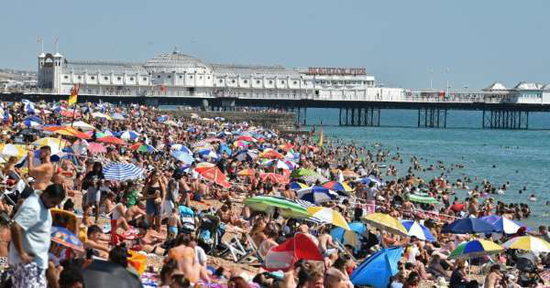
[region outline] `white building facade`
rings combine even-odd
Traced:
[[[374,76],[368,75],[365,68],[320,68],[292,69],[279,66],[209,64],[190,56],[175,51],[157,56],[143,63],[130,63],[99,61],[72,61],[65,58],[61,54],[41,53],[38,58],[38,87],[42,89],[51,89],[52,93],[69,94],[75,85],[79,86],[80,94],[134,96],[169,96],[204,97],[302,99],[337,100],[377,100],[403,97],[406,93],[405,89],[395,88],[377,87]]]

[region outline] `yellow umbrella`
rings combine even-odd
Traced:
[[[522,236],[520,237],[516,237],[509,240],[503,244],[503,247],[510,249],[517,249],[527,251],[535,252],[537,253],[550,252],[550,243],[540,238],[531,236]]]
[[[373,213],[364,217],[364,220],[369,224],[373,226],[382,230],[385,230],[389,232],[403,236],[407,236],[408,234],[406,229],[399,220],[387,214],[379,213]]]
[[[41,147],[44,146],[48,146],[52,149],[52,154],[55,154],[59,152],[64,147],[66,147],[70,145],[68,141],[58,138],[48,137],[44,137],[33,142],[31,143],[35,146]]]
[[[196,166],[196,168],[212,167],[215,167],[216,165],[212,163],[206,162],[200,162],[202,163],[198,163]]]
[[[330,208],[322,207],[309,207],[308,210],[308,214],[309,214],[313,217],[315,217],[327,222],[333,225],[343,228],[347,230],[351,230],[347,222],[343,216],[338,212]]]
[[[108,120],[112,120],[112,118],[110,116],[100,112],[94,112],[93,114],[92,112],[92,117],[95,118],[103,118]]]
[[[27,152],[27,150],[23,145],[5,144],[0,144],[0,156],[11,157],[11,156],[20,158],[21,157],[25,156]]]

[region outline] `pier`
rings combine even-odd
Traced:
[[[150,106],[169,105],[184,105],[194,107],[201,107],[205,110],[216,111],[231,111],[238,107],[269,107],[282,109],[294,113],[296,124],[306,125],[307,108],[328,108],[339,109],[339,117],[338,122],[340,126],[353,126],[376,127],[381,126],[381,114],[387,109],[405,109],[418,111],[417,127],[426,128],[446,128],[448,122],[447,115],[450,110],[461,110],[478,111],[483,114],[481,126],[485,129],[529,129],[529,112],[550,112],[550,94],[540,92],[540,97],[523,97],[521,93],[503,92],[499,93],[483,91],[479,92],[453,92],[443,95],[439,92],[412,91],[399,96],[381,97],[382,93],[374,97],[320,97],[312,93],[303,93],[297,94],[290,91],[277,91],[277,93],[257,95],[206,95],[202,96],[180,95],[141,95],[85,94],[79,95],[79,102],[108,102],[116,104],[126,104],[137,103]],[[68,95],[35,90],[0,92],[0,101],[18,101],[25,98],[34,101],[46,100],[51,101],[67,100]]]

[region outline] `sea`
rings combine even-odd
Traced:
[[[449,168],[451,163],[464,165],[464,169],[454,169],[448,172],[439,170],[413,173],[426,179],[431,179],[445,173],[451,181],[467,176],[473,181],[467,185],[472,188],[486,180],[501,187],[506,182],[510,182],[510,188],[502,195],[490,195],[497,201],[508,203],[527,203],[532,211],[532,216],[521,221],[534,229],[539,225],[549,225],[550,207],[547,203],[550,199],[550,113],[529,113],[529,130],[502,130],[482,129],[482,111],[448,111],[446,129],[431,128],[417,128],[418,111],[414,110],[381,110],[381,127],[346,127],[338,126],[338,109],[308,109],[305,129],[310,129],[314,125],[318,131],[321,122],[323,126],[323,132],[327,137],[363,146],[371,151],[388,150],[394,155],[398,150],[404,162],[392,161],[389,156],[386,163],[395,165],[401,176],[405,175],[410,165],[410,158],[414,156],[424,159],[420,162],[424,168],[441,160]],[[455,190],[460,199],[467,197],[467,190]],[[536,195],[537,201],[529,201],[530,194]]]

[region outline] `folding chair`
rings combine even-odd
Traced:
[[[235,263],[237,263],[244,257],[248,254],[248,253],[236,235],[235,235],[228,241],[229,240],[224,240],[222,239],[221,243],[225,246],[225,250],[218,255],[223,256],[229,254],[227,253],[231,254],[232,258]]]
[[[248,250],[247,254],[242,257],[241,258],[238,262],[238,263],[251,262],[256,258],[259,262],[260,266],[264,264],[264,260],[262,256],[259,253],[258,249],[250,235],[248,233],[244,235],[246,235],[246,239],[248,243]]]

